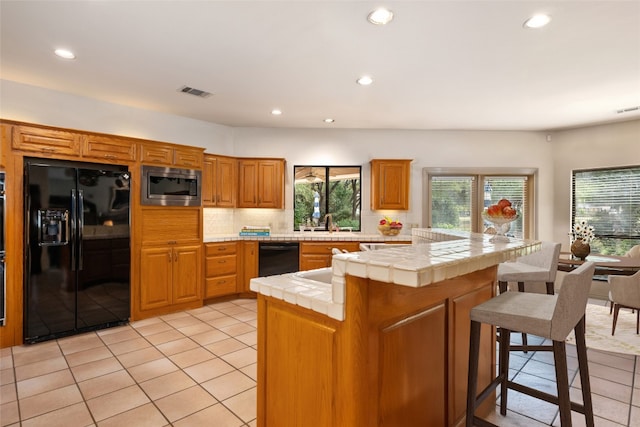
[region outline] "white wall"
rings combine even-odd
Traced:
[[[538,238],[551,239],[552,225],[553,175],[551,145],[546,139],[546,134],[537,132],[378,130],[292,129],[264,128],[239,128],[234,130],[235,153],[239,156],[272,156],[285,157],[287,161],[286,210],[292,210],[293,189],[292,184],[293,165],[313,164],[318,165],[363,165],[363,191],[363,232],[375,233],[377,223],[383,213],[370,211],[369,161],[374,158],[399,158],[412,159],[411,194],[410,212],[392,214],[405,223],[421,223],[422,213],[422,169],[426,167],[522,167],[538,169],[537,197],[539,209],[538,222]],[[286,213],[287,224],[271,223],[276,228],[283,226],[289,230],[293,229],[291,212]]]
[[[233,155],[232,128],[216,124],[173,115],[149,111],[106,102],[4,80],[0,80],[0,118],[66,128],[140,138],[206,148],[208,152]]]
[[[218,226],[211,228],[220,231],[236,232],[240,226],[249,223],[271,224],[278,231],[292,231],[292,169],[295,164],[363,165],[363,232],[374,233],[377,222],[383,213],[370,211],[369,160],[373,158],[409,158],[414,160],[412,164],[410,212],[392,214],[405,223],[421,223],[422,178],[421,171],[423,167],[486,167],[499,166],[537,168],[538,238],[549,239],[553,234],[554,175],[552,148],[554,144],[546,141],[546,134],[537,132],[369,130],[247,128],[234,128],[172,115],[127,107],[8,81],[0,80],[0,118],[20,121],[204,147],[208,152],[241,156],[256,156],[283,157],[287,160],[285,212],[268,210],[236,210],[233,225],[229,224],[229,212],[224,211],[224,229]]]
[[[553,169],[556,183],[553,201],[554,213],[552,222],[553,226],[553,240],[563,243],[563,250],[569,251],[569,238],[571,210],[571,175],[573,170],[625,166],[640,166],[640,119],[613,124],[593,126],[557,132],[552,134]]]

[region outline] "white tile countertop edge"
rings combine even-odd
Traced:
[[[341,241],[364,242],[379,242],[412,241],[412,236],[408,234],[393,236],[385,236],[378,234],[363,234],[356,232],[291,232],[293,233],[272,234],[269,236],[240,236],[237,234],[223,234],[209,235],[204,237],[204,243],[213,243],[229,241],[310,241]]]
[[[388,249],[380,249],[372,251],[344,253],[333,256],[331,271],[331,284],[302,277],[306,272],[291,273],[251,279],[250,289],[263,295],[283,300],[315,311],[340,321],[344,321],[345,285],[345,275],[367,278],[403,286],[420,287],[487,268],[539,250],[541,241],[523,240],[512,238],[507,242],[492,242],[492,235],[432,229],[413,229],[413,245],[397,247],[390,245]],[[321,272],[328,269],[320,269],[313,272]]]

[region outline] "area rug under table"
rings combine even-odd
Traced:
[[[620,309],[615,335],[611,337],[613,314],[609,314],[610,307],[593,304],[587,304],[586,315],[586,344],[588,348],[611,352],[638,355],[640,355],[640,335],[636,335],[636,314],[627,309]],[[568,343],[575,344],[575,339],[572,332],[567,340]]]

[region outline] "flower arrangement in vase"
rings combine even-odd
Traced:
[[[596,237],[593,226],[590,226],[586,220],[581,220],[574,223],[571,234],[573,241],[571,245],[571,253],[576,257],[583,261],[584,261],[591,251],[590,244]]]

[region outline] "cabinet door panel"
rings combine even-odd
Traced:
[[[401,210],[409,210],[410,165],[411,160],[399,160],[393,159],[387,160],[375,159],[371,161],[371,206],[372,210],[386,209]]]
[[[35,152],[47,154],[61,154],[77,156],[80,155],[80,135],[73,133],[64,131],[25,126],[15,126],[13,130],[12,147],[17,150]]]
[[[216,205],[219,207],[235,207],[236,203],[236,195],[237,191],[236,187],[237,179],[237,163],[235,159],[227,158],[217,158],[217,167],[215,187],[216,189]]]
[[[171,302],[171,288],[173,255],[171,249],[166,247],[161,248],[143,248],[141,252],[141,276],[145,282],[141,284],[140,309],[145,310],[168,306]]]
[[[174,260],[173,271],[173,303],[180,303],[194,301],[200,299],[201,292],[200,287],[202,273],[201,266],[201,250],[199,245],[191,245],[189,246],[178,246],[173,249]]]
[[[446,426],[447,361],[446,313],[445,304],[441,304],[402,319],[380,331],[380,398],[378,418],[380,426],[437,425]]]
[[[141,162],[145,163],[149,163],[167,165],[172,165],[173,161],[173,149],[172,147],[159,144],[143,144],[141,147],[141,154],[140,158]]]
[[[245,161],[243,160],[238,162],[238,207],[256,207],[257,203],[256,197],[257,189],[257,161]]]
[[[282,186],[282,182],[281,161],[260,161],[258,165],[258,180],[257,184],[258,194],[258,206],[265,208],[281,208]]]
[[[174,148],[174,163],[176,166],[183,167],[191,169],[198,169],[202,168],[203,160],[203,154],[201,150],[194,150],[186,148]]]
[[[111,160],[134,161],[136,157],[136,145],[129,141],[115,138],[89,135],[82,138],[82,151],[83,157],[88,157],[103,160]]]
[[[205,207],[215,206],[214,192],[215,180],[216,162],[216,158],[211,156],[205,155],[203,166],[202,177],[202,186],[201,190],[202,194],[202,202]]]

